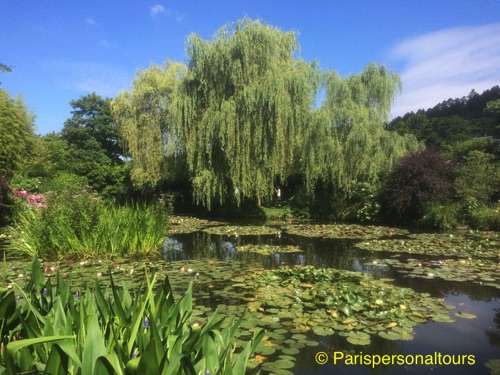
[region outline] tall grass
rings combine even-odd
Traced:
[[[47,208],[26,207],[18,212],[14,224],[8,229],[8,233],[11,238],[9,248],[26,253],[32,256],[57,258],[64,257],[110,256],[125,255],[134,256],[154,253],[158,251],[166,236],[167,222],[165,217],[157,208],[140,205],[121,207],[114,206],[103,202],[88,190],[78,191],[68,191],[55,195],[47,195]]]

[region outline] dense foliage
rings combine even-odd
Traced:
[[[60,180],[71,180],[80,179],[86,185],[90,185],[108,200],[124,201],[131,192],[131,188],[128,165],[124,161],[118,128],[111,117],[110,101],[92,93],[69,103],[73,109],[71,118],[66,121],[60,133],[51,133],[44,136],[38,136],[32,140],[30,158],[26,158],[21,165],[12,182],[13,187],[19,189],[23,188],[33,191],[48,191],[56,189]]]
[[[0,224],[4,224],[8,221],[12,214],[12,203],[8,193],[12,176],[19,170],[26,160],[30,158],[34,141],[33,128],[34,115],[29,111],[21,98],[14,99],[4,90],[0,88]],[[0,66],[3,70],[7,70],[3,64]]]
[[[381,193],[382,212],[389,219],[396,221],[404,221],[408,223],[414,222],[423,217],[427,206],[434,202],[446,202],[451,200],[453,196],[453,165],[450,161],[443,158],[436,152],[426,150],[407,155],[403,159],[393,170],[387,178],[385,185]]]
[[[131,92],[122,92],[112,103],[112,112],[116,123],[122,135],[127,156],[132,158],[131,176],[134,183],[139,186],[156,186],[160,181],[177,177],[185,167],[183,153],[179,141],[174,132],[175,125],[173,116],[177,91],[180,84],[180,79],[185,75],[186,67],[181,63],[168,62],[165,67],[153,66],[146,70],[140,72],[133,83]]]

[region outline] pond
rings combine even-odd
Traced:
[[[309,225],[241,226],[222,223],[178,219],[165,242],[161,260],[150,262],[168,276],[175,291],[182,294],[190,281],[194,281],[195,306],[192,318],[202,320],[216,309],[229,318],[244,316],[238,336],[242,340],[250,339],[253,328],[262,326],[267,332],[267,337],[259,346],[250,366],[260,365],[264,373],[287,374],[486,374],[495,373],[486,366],[499,368],[500,351],[500,250],[498,234],[486,233],[445,234],[415,233],[399,228],[350,226],[346,225]],[[56,268],[83,287],[107,272],[108,266],[115,270],[115,276],[123,286],[136,285],[143,277],[142,262],[114,259],[109,265],[106,261],[46,262],[44,271],[50,275]],[[9,259],[7,277],[16,281],[23,278],[29,262]],[[338,295],[350,303],[339,304],[337,309],[331,308],[331,299]],[[312,276],[319,284],[297,278]],[[379,313],[375,322],[368,307]],[[381,360],[394,361],[389,365],[374,363]],[[323,289],[334,290],[327,296],[321,295]],[[464,364],[446,364],[454,360]],[[424,365],[413,363],[424,360]],[[384,319],[383,314],[393,314]]]

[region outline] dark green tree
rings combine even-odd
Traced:
[[[119,133],[118,126],[114,123],[110,105],[111,99],[105,99],[94,93],[92,93],[70,102],[71,107],[73,108],[72,115],[65,123],[61,133],[61,138],[66,141],[71,145],[81,149],[87,149],[95,151],[99,151],[104,154],[114,163],[119,163],[123,152],[122,148],[119,142]]]
[[[110,99],[105,99],[93,93],[70,102],[73,109],[71,118],[66,121],[60,135],[61,139],[68,144],[66,167],[66,172],[79,176],[85,176],[90,184],[99,192],[110,197],[123,198],[126,188],[123,184],[128,180],[129,169],[124,166],[123,151],[120,143],[118,126],[113,120],[111,112]]]

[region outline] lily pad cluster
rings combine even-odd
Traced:
[[[490,237],[470,236],[460,234],[456,234],[434,233],[436,234],[411,234],[405,239],[377,239],[365,241],[355,244],[354,246],[365,250],[404,253],[432,255],[435,256],[478,257],[487,257],[500,258],[500,239],[495,236]]]
[[[400,236],[409,234],[408,230],[400,228],[369,225],[366,226],[353,224],[289,224],[291,225],[282,226],[282,229],[288,233],[308,237],[337,238],[362,239],[372,239],[386,237]]]
[[[459,281],[457,282],[471,281],[481,285],[494,287],[500,290],[500,261],[488,259],[474,259],[470,258],[466,259],[443,259],[437,260],[409,259],[403,260],[391,258],[392,259],[375,260],[371,263],[379,266],[388,265],[393,267],[400,273],[404,274],[408,277],[429,279],[438,278],[449,281]]]
[[[230,225],[222,225],[218,226],[214,226],[202,229],[209,234],[238,236],[243,235],[276,235],[280,234],[280,230],[273,227],[260,225],[244,225],[240,226]]]
[[[411,289],[393,286],[387,279],[376,280],[371,275],[331,269],[321,269],[305,266],[266,271],[254,276],[252,281],[246,282],[256,288],[255,301],[247,303],[249,311],[261,313],[264,319],[277,319],[283,326],[303,332],[311,330],[318,335],[331,335],[336,332],[353,345],[368,345],[371,341],[371,336],[375,335],[392,340],[413,340],[413,326],[430,321],[449,322],[453,321],[448,312],[453,306],[445,305],[442,300],[430,297],[428,294],[415,292]]]
[[[172,234],[179,233],[191,233],[196,232],[208,227],[216,226],[221,225],[226,223],[215,221],[206,220],[193,217],[183,216],[170,216],[169,219],[169,223],[171,226],[173,228],[168,231]]]
[[[251,252],[264,255],[271,255],[277,253],[300,253],[304,251],[297,246],[290,246],[292,245],[284,246],[279,246],[263,244],[264,245],[248,245],[238,246],[237,249],[238,252]]]

